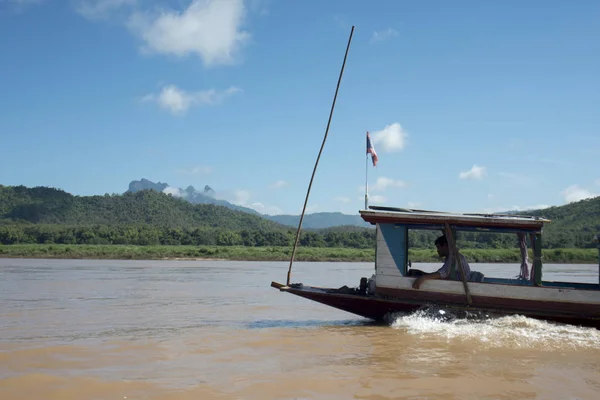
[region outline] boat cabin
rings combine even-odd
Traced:
[[[567,286],[579,289],[591,289],[598,290],[598,284],[592,284],[543,281],[542,258],[542,232],[544,224],[551,221],[540,217],[488,214],[466,214],[404,209],[387,207],[371,206],[369,210],[360,210],[361,217],[366,221],[376,226],[375,288],[392,288],[402,286],[400,279],[408,276],[411,265],[409,258],[409,230],[434,230],[446,236],[451,254],[457,254],[456,239],[460,232],[477,232],[511,234],[515,234],[515,243],[519,244],[521,259],[515,270],[515,276],[511,278],[491,277],[474,270],[470,261],[471,271],[470,276],[460,278],[465,282],[491,283],[496,284],[535,286]],[[532,250],[533,260],[530,260],[528,253],[528,243]],[[430,245],[435,248],[433,241]],[[457,256],[454,260],[461,260]]]

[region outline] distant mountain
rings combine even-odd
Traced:
[[[202,192],[197,190],[191,185],[184,189],[177,188],[161,182],[155,183],[144,178],[139,181],[135,181],[130,182],[128,192],[134,192],[145,190],[152,190],[170,195],[187,201],[193,204],[212,204],[224,206],[230,209],[238,211],[242,211],[254,215],[261,216],[263,215],[252,209],[236,205],[224,200],[215,198],[216,192],[209,186],[207,184]]]
[[[285,225],[297,228],[300,217],[299,215],[270,215],[262,214],[251,208],[236,205],[224,200],[215,198],[216,193],[210,186],[206,185],[201,193],[192,186],[189,186],[185,189],[173,187],[166,183],[156,183],[144,178],[138,181],[135,180],[130,182],[128,192],[135,192],[143,190],[152,190],[168,194],[174,197],[183,199],[193,204],[212,204],[224,206],[233,210],[245,212],[254,215],[261,216],[269,220]],[[365,222],[358,214],[354,215],[343,214],[338,212],[321,212],[323,213],[306,214],[303,221],[303,228],[310,229],[317,229],[341,226],[373,227],[370,224]]]
[[[138,191],[147,190],[154,190],[158,192],[163,192],[169,185],[166,183],[160,183],[162,182],[155,183],[144,178],[139,181],[134,181],[136,180],[130,182],[128,192],[132,192],[134,193]]]

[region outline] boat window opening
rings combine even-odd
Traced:
[[[454,227],[454,233],[458,250],[466,258],[472,272],[480,272],[484,276],[482,282],[485,283],[531,285],[534,277],[532,241],[531,235],[523,232],[481,232]],[[444,232],[442,228],[427,227],[423,228],[417,226],[408,228],[408,250],[406,271],[403,276],[412,268],[421,270],[427,273],[436,272],[443,264],[444,260],[438,256],[434,243],[437,237],[441,236]],[[413,262],[412,259],[427,259],[427,262]],[[509,260],[500,264],[499,260]]]

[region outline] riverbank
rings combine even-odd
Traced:
[[[291,247],[256,247],[234,246],[141,246],[119,245],[68,245],[46,244],[20,244],[16,245],[0,245],[0,258],[48,258],[71,259],[131,259],[148,260],[159,259],[214,260],[269,261],[289,261],[291,254]],[[332,261],[355,262],[374,262],[374,249],[297,247],[295,261]],[[598,262],[598,249],[543,249],[543,259],[545,263],[593,264]],[[463,249],[462,252],[469,261],[475,263],[503,263],[520,262],[520,254],[518,249]],[[410,262],[440,262],[439,258],[433,249],[411,249],[409,253]]]

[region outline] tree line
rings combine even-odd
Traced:
[[[96,196],[75,196],[58,189],[44,187],[0,186],[0,244],[48,243],[65,244],[183,245],[288,246],[293,244],[297,228],[270,221],[262,217],[212,204],[192,204],[184,200],[150,190],[131,193]],[[527,212],[523,214],[542,216],[553,220],[544,229],[543,248],[589,248],[595,246],[592,241],[593,235],[600,232],[600,196],[567,205]],[[375,229],[351,226],[306,230],[301,231],[299,245],[310,247],[328,247],[371,248],[375,247]],[[459,232],[457,243],[461,248],[484,249],[515,248],[517,244],[516,235],[479,232]],[[432,249],[435,238],[442,232],[430,231],[410,231],[409,236],[409,247],[419,249]]]
[[[0,225],[0,243],[5,245],[16,244],[89,244],[144,245],[194,245],[247,246],[292,246],[295,239],[296,230],[263,230],[241,229],[237,230],[205,227],[191,228],[173,228],[148,225],[131,225],[117,226],[103,225],[75,226],[51,224],[42,224],[20,225],[13,224],[9,225]],[[329,247],[372,248],[375,243],[375,230],[364,230],[359,232],[329,232],[323,233],[311,231],[302,231],[299,240],[300,246],[313,247]]]

